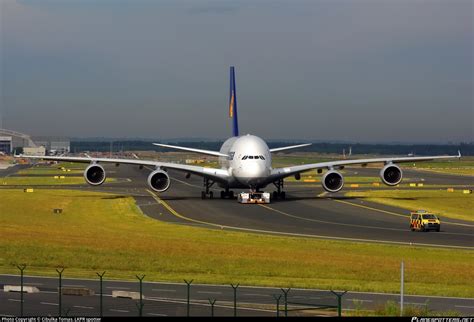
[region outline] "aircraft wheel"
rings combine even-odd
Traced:
[[[220,194],[221,199],[224,199],[225,197],[225,191],[221,191]]]
[[[209,198],[212,199],[213,199],[213,193],[211,190],[209,193]]]
[[[286,198],[286,194],[285,191],[282,191],[280,196],[282,197],[280,198],[284,200]]]
[[[275,190],[273,193],[273,198],[274,200],[278,199],[278,194]]]
[[[230,191],[229,193],[229,197],[230,199],[234,199],[234,191]]]
[[[206,194],[203,190],[201,193],[201,199],[206,199]]]

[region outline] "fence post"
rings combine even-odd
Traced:
[[[237,288],[238,288],[240,284],[236,284],[236,285],[231,284],[232,289],[233,287],[234,295],[234,317],[238,316],[237,315]]]
[[[96,273],[99,277],[100,281],[100,317],[103,317],[103,276],[104,276],[106,272],[104,271],[102,274]]]
[[[276,309],[277,317],[279,317],[279,306],[280,300],[282,295],[280,294],[281,295],[276,295],[274,294],[273,296],[276,301]]]
[[[288,297],[287,299],[288,294],[291,289],[291,288],[286,289],[286,290],[282,288],[283,289],[281,289],[284,294],[285,308],[285,317],[289,316],[288,315],[288,306],[287,308],[288,301]]]
[[[143,303],[143,297],[142,282],[145,276],[145,275],[140,276],[136,275],[136,277],[139,281],[140,291],[140,300],[138,310],[139,308],[139,316],[142,317],[142,312],[144,304]]]
[[[402,260],[401,265],[401,276],[400,293],[400,316],[403,316],[404,306],[404,263]]]
[[[186,280],[183,281],[186,283],[187,287],[187,317],[191,316],[190,315],[190,287],[193,281],[193,280],[188,281]]]
[[[16,267],[20,270],[21,274],[21,291],[20,308],[20,316],[23,317],[23,283],[24,271],[26,267],[26,264],[21,264]]]
[[[61,269],[56,269],[56,270],[59,275],[59,286],[58,290],[59,302],[59,311],[58,316],[61,317],[62,313],[62,274],[64,270],[64,268],[59,268]]]
[[[214,305],[216,301],[216,299],[210,300],[212,299],[208,299],[209,302],[211,306],[211,317],[214,317]]]
[[[338,301],[338,317],[341,317],[342,311],[342,296],[346,294],[347,292],[348,291],[341,292],[343,293],[338,293],[332,290],[330,291],[337,297]]]

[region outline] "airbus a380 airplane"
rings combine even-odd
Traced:
[[[270,149],[263,139],[250,134],[239,136],[237,113],[237,103],[234,67],[230,67],[230,84],[229,113],[233,123],[233,136],[224,142],[219,152],[157,143],[152,144],[162,147],[204,154],[219,157],[220,169],[147,160],[82,157],[52,156],[25,156],[21,155],[16,157],[61,161],[90,163],[84,173],[84,178],[89,184],[94,186],[101,185],[106,180],[106,173],[101,163],[127,164],[143,166],[151,166],[156,169],[148,175],[148,184],[155,192],[165,192],[170,186],[170,178],[166,170],[171,169],[181,171],[186,174],[186,178],[193,174],[204,178],[202,198],[213,198],[213,192],[209,189],[215,184],[222,188],[221,198],[233,197],[233,192],[229,189],[249,189],[254,192],[264,188],[268,185],[274,184],[277,190],[273,192],[273,198],[279,198],[284,199],[283,182],[284,178],[292,176],[299,180],[300,173],[316,169],[320,174],[325,168],[327,172],[322,176],[322,185],[325,190],[332,193],[340,191],[343,187],[344,181],[343,176],[336,170],[342,170],[344,166],[359,164],[364,166],[370,163],[385,163],[380,172],[381,180],[387,185],[392,186],[397,185],[402,179],[402,171],[396,163],[422,161],[450,158],[461,158],[460,154],[452,156],[382,158],[351,160],[344,160],[309,164],[280,168],[272,168],[272,153],[307,146],[311,144],[304,144]]]

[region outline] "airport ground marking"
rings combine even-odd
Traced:
[[[345,201],[339,200],[334,199],[329,197],[325,198],[325,196],[329,193],[325,191],[323,191],[323,192],[317,195],[317,197],[335,201],[338,202],[347,204],[352,206],[359,207],[396,216],[401,217],[408,219],[410,215],[405,215],[401,214],[372,207],[361,205],[356,204]],[[455,223],[447,221],[443,221],[444,224],[461,226],[468,227],[474,227],[474,225],[465,224],[459,223]],[[200,186],[194,185],[178,179],[174,177],[170,177],[174,180],[186,185],[193,187],[200,188]],[[336,224],[337,223],[326,222],[320,221],[324,223]],[[360,227],[371,228],[370,226],[358,226]],[[400,229],[391,229],[394,230],[402,230]],[[377,227],[372,227],[375,228],[379,228]],[[216,190],[218,189],[214,189],[212,190]],[[454,235],[458,235],[460,234],[456,234]],[[465,185],[460,185],[463,186]],[[303,219],[305,218],[300,218]]]
[[[290,214],[280,210],[270,207],[266,205],[260,204],[260,206],[272,211],[282,214],[282,215],[297,219],[313,222],[343,226],[372,229],[384,230],[399,231],[406,231],[406,229],[390,228],[370,226],[353,224],[340,223],[320,220],[316,219],[302,217]],[[440,234],[449,235],[463,235],[470,236],[470,234],[440,232]]]
[[[332,198],[328,198],[328,199],[336,202],[345,204],[353,206],[371,210],[391,215],[406,218],[404,219],[409,219],[409,215],[404,215],[389,211],[376,208],[368,206],[357,204],[341,200],[334,199]],[[443,224],[452,225],[462,226],[467,227],[474,227],[474,225],[465,224],[459,223],[455,223],[447,221],[443,221]]]
[[[405,229],[389,228],[384,228],[380,227],[370,226],[351,224],[341,223],[326,221],[315,219],[297,216],[288,213],[271,207],[263,204],[260,204],[260,206],[265,208],[271,211],[273,211],[285,216],[289,217],[306,221],[321,223],[328,224],[344,226],[355,227],[363,228],[376,229],[384,230],[401,231],[405,231]]]
[[[274,231],[255,229],[222,225],[214,223],[202,221],[183,216],[177,212],[163,200],[154,193],[148,189],[147,190],[157,202],[165,207],[170,213],[183,220],[201,224],[222,229],[227,229],[237,231],[241,231],[253,233],[259,233],[292,237],[316,238],[345,241],[358,242],[379,243],[399,245],[407,246],[424,247],[445,248],[462,249],[473,250],[474,247],[465,246],[445,245],[433,244],[419,243],[407,242],[391,241],[368,239],[340,237],[294,233]]]

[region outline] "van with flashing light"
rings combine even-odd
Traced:
[[[440,219],[434,214],[428,212],[424,210],[418,210],[410,212],[410,227],[411,231],[425,231],[434,230],[438,232],[440,231]]]

